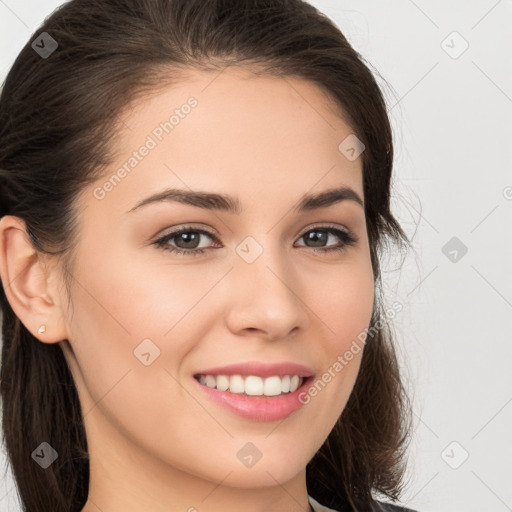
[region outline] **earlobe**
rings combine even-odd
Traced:
[[[51,288],[52,281],[48,278],[41,255],[33,246],[27,234],[25,222],[21,218],[9,215],[0,218],[0,276],[5,293],[11,307],[16,315],[28,330],[41,341],[47,343],[55,343],[68,338],[61,309],[59,305],[60,301],[56,289]]]

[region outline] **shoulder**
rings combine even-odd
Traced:
[[[376,506],[377,504],[377,509],[375,509],[379,512],[417,512],[415,510],[398,505],[376,501],[375,502]]]
[[[389,503],[380,502],[375,500],[374,502],[373,512],[419,512],[412,509]],[[336,510],[329,508],[321,504],[309,495],[309,500],[312,507],[315,512],[341,512]]]

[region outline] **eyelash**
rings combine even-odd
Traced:
[[[180,249],[169,246],[167,242],[181,234],[193,232],[205,235],[213,239],[214,241],[219,242],[218,238],[214,234],[199,228],[187,227],[183,227],[168,234],[152,243],[165,251],[169,251],[175,254],[196,256],[205,252],[206,248],[196,249]],[[338,236],[343,242],[342,246],[337,246],[325,248],[308,247],[316,252],[327,253],[333,253],[338,251],[342,251],[355,244],[359,240],[352,232],[343,230],[333,226],[319,226],[308,230],[299,237],[299,240],[304,237],[307,233],[315,231],[320,231]],[[307,246],[302,246],[307,248]]]

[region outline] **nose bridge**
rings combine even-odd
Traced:
[[[285,295],[291,293],[289,289],[286,285],[291,273],[293,271],[287,260],[288,255],[284,249],[280,246],[278,241],[272,240],[272,235],[266,235],[264,236],[260,234],[257,241],[253,236],[248,236],[237,246],[236,251],[239,257],[236,265],[243,276],[242,278],[250,283],[255,285],[259,288],[265,286],[274,293],[280,294],[284,292]]]

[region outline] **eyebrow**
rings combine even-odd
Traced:
[[[210,210],[215,210],[240,215],[243,210],[240,202],[237,198],[223,194],[177,189],[168,189],[152,195],[142,200],[126,213],[130,213],[139,209],[149,204],[165,202],[176,202]],[[351,201],[355,202],[364,208],[364,203],[359,194],[349,187],[344,186],[339,188],[330,189],[317,194],[307,194],[302,197],[297,205],[294,209],[295,212],[303,212],[326,207],[345,201]]]

